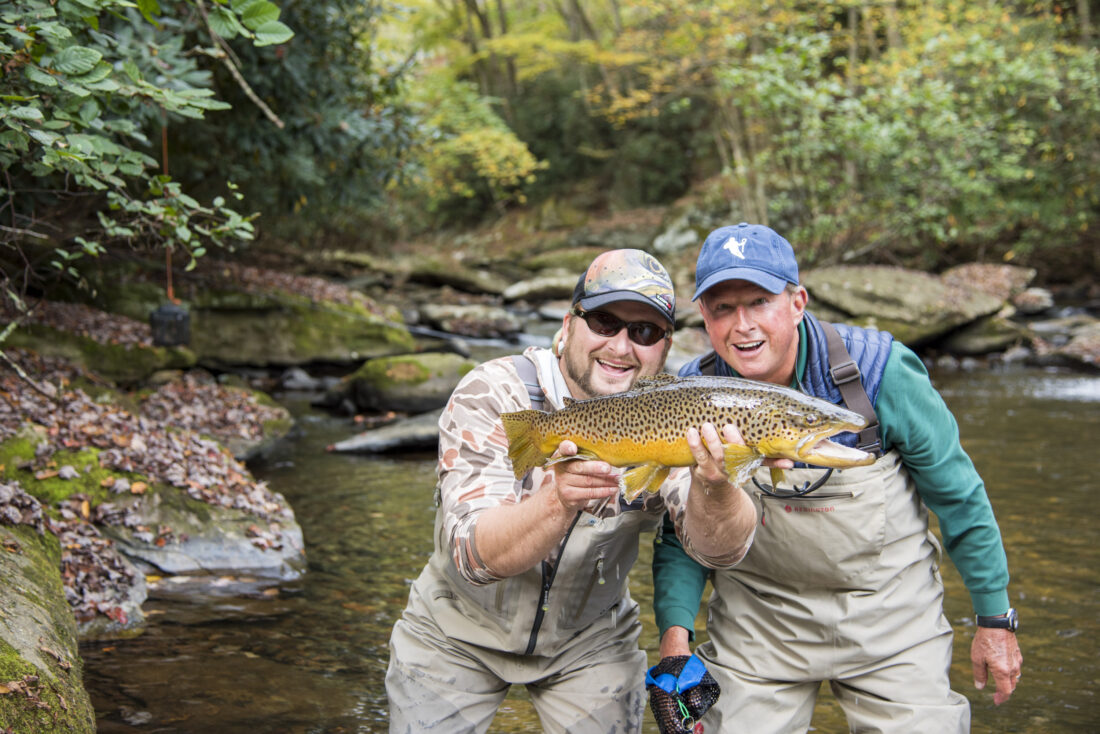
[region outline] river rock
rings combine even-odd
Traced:
[[[968,263],[945,270],[940,277],[946,286],[968,288],[979,290],[1003,301],[1007,301],[1023,291],[1034,278],[1036,274],[1036,269],[1004,264],[988,263]]]
[[[461,378],[476,366],[476,362],[453,353],[424,353],[377,358],[368,361],[354,373],[345,378],[341,392],[352,400],[358,410],[373,412],[393,410],[402,412],[419,413],[439,409],[445,404]]]
[[[0,607],[0,724],[8,731],[47,733],[72,732],[92,734],[96,731],[94,710],[82,682],[83,662],[79,656],[76,625],[62,585],[59,568],[61,549],[57,538],[27,525],[0,524]]]
[[[204,293],[192,308],[192,338],[190,346],[202,363],[217,366],[243,365],[288,366],[320,361],[346,363],[370,357],[405,352],[413,346],[413,339],[401,323],[375,314],[360,306],[334,303],[315,303],[306,298],[274,293],[260,296],[221,291]]]
[[[141,567],[173,574],[244,573],[268,578],[295,579],[305,573],[305,558],[302,532],[288,506],[279,517],[266,520],[246,512],[198,501],[173,488],[156,485],[140,495],[121,495],[99,513],[104,520],[100,527],[104,535],[115,540],[122,552]],[[165,528],[171,529],[168,535],[151,532]]]
[[[1100,368],[1100,320],[1082,312],[1060,318],[1031,324],[1032,330],[1041,336],[1036,347],[1040,364],[1066,365],[1094,370]]]
[[[26,324],[13,331],[4,343],[4,347],[20,347],[32,350],[44,356],[62,358],[79,365],[100,376],[120,384],[136,384],[160,370],[188,368],[197,362],[197,354],[184,347],[158,347],[140,344],[128,345],[98,341],[94,338],[38,324]]]
[[[1031,316],[1041,314],[1053,308],[1054,304],[1053,294],[1048,289],[1032,287],[1012,296],[1011,302],[1021,314]]]
[[[923,346],[966,324],[998,312],[1004,304],[1002,300],[981,291],[958,285],[945,284],[940,278],[914,271],[884,266],[834,266],[808,271],[803,274],[803,282],[813,299],[840,313],[841,321],[891,332],[895,337],[910,347]]]
[[[176,275],[180,304],[190,313],[190,341],[188,345],[200,364],[218,369],[236,366],[269,366],[286,367],[314,362],[355,363],[369,357],[406,352],[415,344],[396,309],[384,307],[362,294],[325,279],[266,270],[233,262],[220,262],[204,259],[196,272]],[[158,268],[147,262],[128,265],[99,263],[87,273],[97,288],[97,305],[107,311],[143,321],[165,298]]]
[[[420,320],[447,333],[476,338],[492,338],[511,337],[523,330],[524,322],[511,312],[499,307],[479,304],[458,305],[444,304],[425,304],[419,308]]]
[[[329,451],[340,453],[376,453],[432,449],[438,446],[440,411],[433,411],[397,421],[380,427],[361,432],[328,447]]]
[[[505,301],[512,302],[521,300],[532,301],[537,301],[559,299],[571,299],[580,273],[561,270],[544,273],[534,278],[520,281],[509,286],[502,294]]]
[[[479,267],[472,267],[454,258],[442,257],[429,257],[413,259],[408,267],[407,279],[412,282],[436,286],[446,285],[469,293],[499,295],[508,287],[509,281],[494,273]]]
[[[980,355],[1003,351],[1015,345],[1030,342],[1030,334],[1026,326],[1012,320],[1003,312],[983,318],[969,324],[950,334],[938,346],[948,352],[958,355]],[[1007,310],[1011,312],[1011,306]]]

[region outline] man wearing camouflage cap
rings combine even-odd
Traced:
[[[676,521],[677,536],[695,559],[710,567],[728,567],[741,559],[750,544],[756,515],[742,490],[730,484],[722,466],[721,442],[714,426],[707,424],[687,435],[698,466],[675,471],[659,492],[626,504],[619,494],[618,471],[602,461],[566,461],[534,469],[518,481],[514,476],[500,414],[536,407],[550,410],[562,407],[565,398],[581,399],[628,390],[638,378],[661,371],[671,343],[675,309],[673,287],[667,272],[655,258],[639,250],[612,250],[597,257],[578,282],[555,349],[528,348],[523,355],[492,360],[477,367],[458,384],[441,417],[435,551],[411,589],[408,606],[392,631],[387,679],[391,732],[485,732],[512,684],[526,685],[545,732],[639,732],[645,705],[645,654],[638,648],[639,611],[627,588],[627,574],[636,559],[640,532],[654,530],[666,509]],[[575,455],[576,444],[563,440],[556,455]],[[735,428],[723,427],[725,441],[741,442]]]

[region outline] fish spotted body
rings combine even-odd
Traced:
[[[863,416],[828,402],[781,386],[739,378],[706,376],[680,377],[663,375],[640,380],[629,391],[577,401],[567,399],[565,408],[554,412],[528,410],[502,414],[515,476],[519,479],[536,466],[546,465],[562,440],[574,441],[579,449],[576,458],[601,460],[617,467],[631,467],[619,480],[626,501],[633,501],[643,490],[656,492],[672,467],[689,466],[695,463],[686,439],[687,430],[709,422],[719,428],[730,422],[738,427],[746,445],[723,444],[725,469],[736,485],[741,485],[766,458],[783,458],[818,466],[840,468],[873,464],[875,455],[827,440],[842,431],[859,431],[867,424]]]

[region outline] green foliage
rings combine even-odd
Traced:
[[[381,14],[380,3],[360,0],[288,0],[282,3],[282,18],[295,29],[304,29],[289,44],[263,47],[232,38],[227,45],[255,95],[266,103],[282,127],[265,118],[224,64],[218,66],[212,83],[220,98],[232,103],[232,109],[197,123],[169,127],[169,144],[174,168],[189,189],[213,195],[210,184],[229,179],[237,183],[249,204],[258,208],[265,233],[285,239],[316,239],[325,233],[364,236],[363,220],[373,213],[395,175],[414,131],[396,94],[405,62],[378,60],[374,51]],[[245,22],[263,19],[256,10],[244,13]]]
[[[0,186],[0,246],[7,255],[19,251],[28,242],[53,242],[49,266],[67,275],[78,276],[75,261],[121,243],[178,249],[194,261],[209,245],[226,246],[253,238],[252,217],[242,215],[220,196],[202,205],[157,167],[150,135],[161,119],[202,119],[207,112],[229,108],[209,87],[210,77],[195,61],[215,49],[185,46],[186,29],[195,27],[204,3],[172,5],[171,11],[179,16],[164,15],[156,0],[142,0],[137,5],[126,0],[27,0],[0,8],[0,164],[6,172]],[[239,33],[260,44],[289,39],[291,32],[277,20],[278,8],[261,0],[246,0],[228,8],[217,4],[214,15],[224,20],[233,17]],[[9,295],[29,285],[15,282],[15,269],[5,265],[2,278]]]
[[[623,6],[635,25],[612,39],[616,49],[642,51],[647,61],[635,64],[624,54],[607,63],[618,64],[588,96],[590,105],[621,130],[625,148],[644,135],[638,122],[648,117],[669,120],[677,98],[707,112],[715,150],[737,195],[734,209],[742,217],[772,224],[799,243],[805,260],[867,257],[926,265],[943,264],[949,247],[964,251],[969,259],[993,252],[1008,259],[1036,250],[1069,249],[1094,241],[1100,217],[1100,94],[1100,55],[1094,45],[1072,43],[1079,26],[1058,6],[1029,5],[1015,10],[950,0],[883,7],[872,3],[773,3],[766,7],[738,0],[704,4],[638,0]],[[698,160],[707,160],[706,147],[696,149]]]
[[[548,164],[537,160],[527,147],[508,127],[493,109],[492,100],[482,97],[471,83],[451,80],[445,73],[425,76],[409,93],[409,105],[420,113],[419,134],[410,158],[415,171],[406,180],[402,194],[423,202],[427,210],[462,217],[464,212],[484,212],[490,206],[501,212],[509,204],[526,202],[524,187],[534,182],[537,171],[545,169]]]

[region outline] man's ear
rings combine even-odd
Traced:
[[[799,286],[797,291],[791,295],[791,299],[792,305],[797,309],[797,317],[795,323],[797,326],[803,320],[805,311],[809,298],[808,292],[803,286]]]

